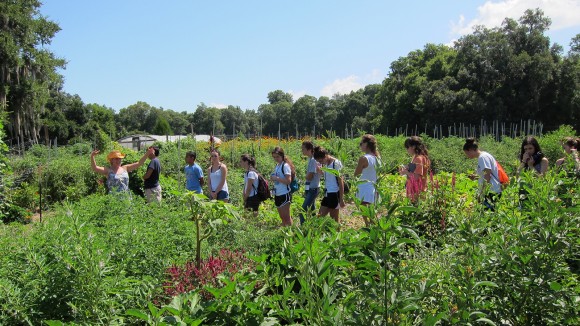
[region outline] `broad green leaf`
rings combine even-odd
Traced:
[[[149,322],[150,320],[149,316],[141,311],[136,309],[130,309],[126,311],[126,315],[136,317],[144,321],[145,321]]]

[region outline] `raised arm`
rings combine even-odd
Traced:
[[[95,157],[101,151],[97,150],[93,150],[95,151],[92,151],[90,156],[91,160],[91,167],[93,171],[97,173],[102,175],[107,176],[108,173],[106,168],[99,166],[96,164]]]
[[[153,148],[151,148],[146,151],[146,152],[138,162],[133,163],[125,165],[122,167],[129,172],[130,172],[137,169],[144,164],[148,157],[151,152],[155,153]]]

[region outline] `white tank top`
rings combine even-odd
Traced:
[[[367,159],[368,165],[367,167],[363,169],[360,178],[360,180],[364,180],[369,181],[376,182],[377,178],[376,169],[376,163],[377,161],[376,156],[370,154],[366,154],[363,156]]]
[[[212,172],[212,167],[210,167],[210,178],[211,182],[212,192],[216,190],[217,187],[221,181],[222,177],[222,165],[220,164],[218,169],[217,170]],[[221,190],[225,191],[229,193],[228,189],[227,180],[226,180]]]

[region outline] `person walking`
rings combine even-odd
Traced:
[[[314,148],[313,142],[308,141],[304,141],[301,147],[303,155],[307,157],[307,165],[305,179],[305,184],[304,201],[302,206],[302,210],[299,215],[301,225],[305,222],[304,213],[310,218],[315,210],[316,210],[315,203],[319,193],[320,178],[321,174],[317,172],[318,162],[313,158]]]
[[[496,159],[489,153],[484,151],[481,151],[477,142],[474,138],[467,138],[463,148],[464,153],[468,159],[477,159],[478,164],[476,172],[479,176],[478,187],[478,197],[485,207],[491,211],[495,211],[495,204],[501,196],[502,190],[502,186],[499,180],[499,173]]]
[[[356,197],[360,202],[361,205],[367,206],[375,203],[377,196],[376,186],[377,178],[377,167],[379,163],[379,155],[376,138],[370,134],[363,135],[359,144],[360,149],[364,154],[359,159],[354,172],[355,179],[357,176],[361,182],[358,183]],[[367,227],[371,225],[371,221],[365,216],[363,216],[364,222]]]
[[[260,204],[260,200],[258,196],[259,177],[255,167],[256,163],[255,159],[248,154],[243,154],[240,159],[240,166],[245,170],[244,177],[243,200],[245,209],[253,211],[254,216],[257,216]]]
[[[325,191],[324,197],[322,200],[318,215],[320,217],[329,215],[337,222],[339,222],[339,218],[340,208],[345,207],[344,196],[344,182],[342,177],[329,172],[324,171]],[[313,156],[321,165],[328,169],[339,171],[343,168],[342,163],[337,159],[329,154],[327,150],[319,146],[315,147]],[[320,168],[318,172],[322,172]]]
[[[295,173],[294,166],[289,158],[285,156],[284,150],[279,147],[275,147],[271,153],[273,159],[276,163],[274,170],[269,179],[274,183],[274,201],[281,219],[283,226],[291,226],[293,222],[291,216],[290,209],[292,198],[290,184],[292,181],[292,177]]]
[[[421,193],[427,190],[427,177],[430,170],[431,162],[429,158],[429,154],[427,149],[421,138],[417,136],[411,136],[405,140],[404,145],[408,153],[412,158],[410,163],[401,167],[399,173],[407,177],[406,184],[406,192],[409,199],[413,202],[417,202]]]

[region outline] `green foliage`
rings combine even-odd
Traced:
[[[30,210],[35,208],[30,205],[29,200],[33,200],[34,196],[30,191],[24,192],[20,194],[20,198],[13,199],[9,189],[12,185],[9,175],[13,173],[7,156],[8,148],[3,140],[4,136],[3,123],[3,115],[0,113],[0,222],[5,223],[16,221],[23,222],[27,222],[30,215],[31,215]],[[22,203],[18,199],[22,199],[26,202]]]
[[[192,234],[192,224],[183,214],[169,206],[146,205],[143,199],[121,200],[112,196],[93,196],[84,198],[77,204],[62,206],[55,215],[47,219],[43,224],[29,230],[21,228],[2,228],[0,240],[1,245],[0,292],[0,324],[19,324],[28,321],[33,324],[40,324],[42,320],[50,319],[90,324],[114,322],[121,313],[131,307],[144,305],[162,292],[158,285],[165,279],[164,268],[172,264],[181,264],[192,258],[195,245]]]
[[[63,189],[64,198],[79,198],[53,211],[41,224],[0,226],[0,324],[53,322],[89,324],[102,323],[178,323],[223,325],[238,324],[300,324],[373,325],[392,324],[415,325],[496,323],[525,324],[573,324],[578,312],[577,293],[580,250],[577,179],[553,169],[543,179],[525,173],[504,191],[496,212],[484,211],[474,195],[476,182],[455,171],[472,172],[475,162],[466,160],[461,149],[464,140],[452,137],[439,140],[426,138],[437,171],[424,194],[413,204],[403,195],[404,179],[391,168],[410,159],[403,146],[404,138],[378,136],[379,148],[386,163],[380,168],[377,189],[380,195],[376,206],[350,206],[349,221],[367,217],[370,227],[360,230],[336,223],[330,219],[309,219],[303,226],[279,229],[280,221],[272,202],[263,203],[257,217],[242,211],[239,197],[231,196],[233,205],[204,200],[203,195],[182,194],[184,178],[179,181],[185,150],[196,149],[199,162],[203,162],[207,144],[185,140],[180,144],[162,143],[162,165],[167,166],[161,179],[164,199],[161,205],[146,205],[141,197],[123,198],[102,195],[104,189],[97,184],[99,177],[89,170],[85,181],[77,183],[56,170],[64,170],[78,179],[88,165],[89,143],[54,149],[36,145],[23,157],[10,160],[20,185],[9,194],[23,207],[36,206],[36,196],[31,198],[39,175]],[[220,276],[203,288],[176,296],[171,303],[163,306],[163,283],[168,281],[167,268],[201,260],[223,248],[244,251],[255,260],[256,270]],[[259,142],[235,140],[220,146],[229,168],[232,195],[241,193],[242,174],[237,164],[240,153],[254,153],[263,172],[275,165],[268,151],[280,143],[303,175],[306,162],[299,154],[300,142],[263,139]],[[345,161],[345,174],[353,170],[360,153],[357,149],[358,140],[331,138],[315,140]],[[507,160],[515,160],[522,140],[504,138],[500,143],[486,137],[481,139],[481,148]],[[543,149],[558,148],[560,137],[574,131],[566,127],[540,138]],[[526,201],[520,201],[518,182],[529,192]],[[127,163],[139,159],[141,155],[127,150]],[[132,179],[138,182],[144,170],[143,166]],[[300,204],[299,197],[291,204],[295,213]],[[29,181],[25,170],[34,175]],[[213,270],[210,263],[203,270]]]
[[[49,99],[50,89],[58,89],[62,82],[62,77],[57,73],[57,69],[65,67],[65,61],[57,57],[49,51],[47,46],[60,28],[56,23],[39,14],[39,8],[42,4],[38,1],[2,1],[0,5],[0,10],[3,14],[1,19],[2,29],[2,41],[0,45],[0,57],[2,57],[2,67],[0,75],[0,114],[8,113],[9,137],[24,140],[25,134],[31,140],[37,141],[40,128],[40,113]]]
[[[111,140],[109,136],[104,132],[102,130],[98,130],[95,137],[95,149],[97,149],[101,151],[101,152],[105,152],[110,149]]]
[[[153,133],[157,135],[173,135],[173,131],[172,131],[170,126],[166,119],[160,116],[157,120],[153,130]]]

